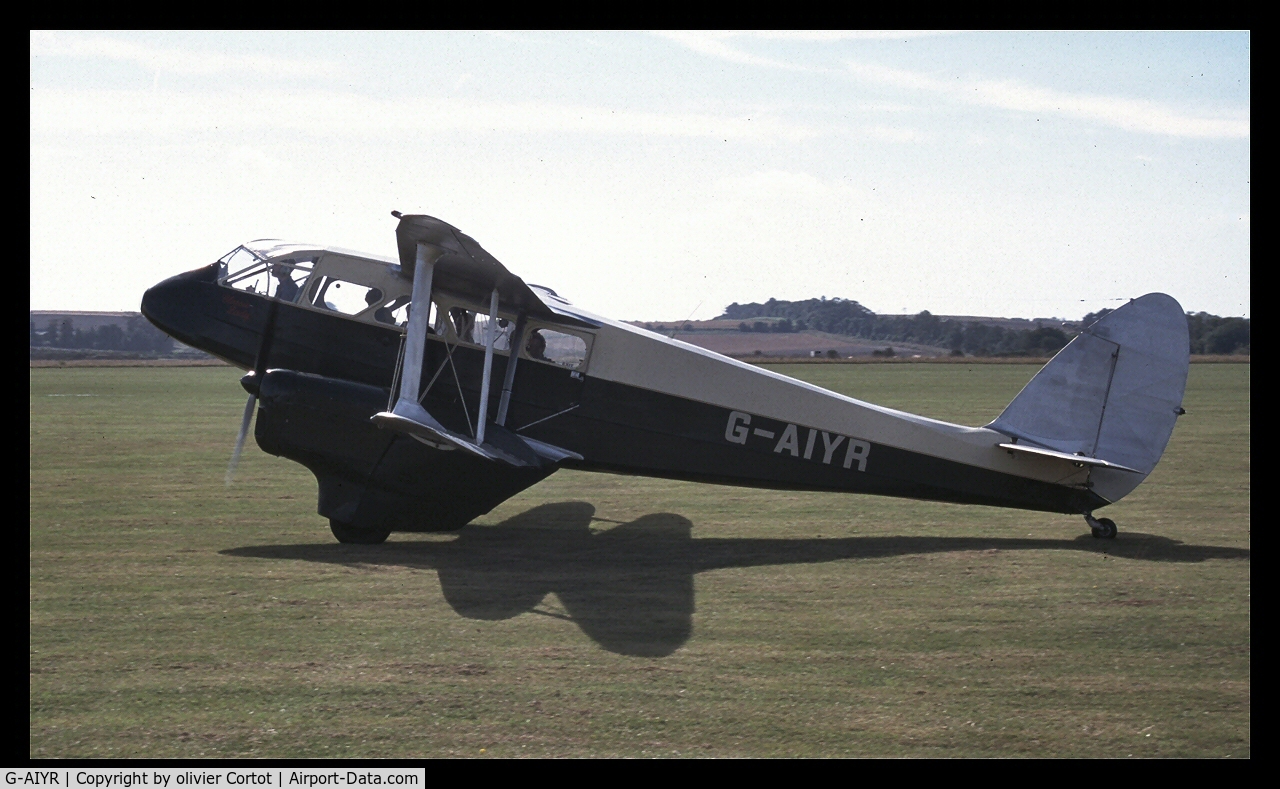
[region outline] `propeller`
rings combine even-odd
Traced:
[[[274,328],[279,302],[272,299],[269,303],[268,313],[264,323],[262,336],[257,353],[253,371],[241,379],[241,383],[249,393],[232,456],[225,475],[225,484],[229,487],[232,483],[252,419],[258,396],[259,387],[266,369],[268,356],[274,336]]]
[[[231,459],[225,475],[225,483],[228,488],[232,483],[237,465],[239,461],[255,407],[257,398],[256,394],[250,394],[246,403],[242,420]]]

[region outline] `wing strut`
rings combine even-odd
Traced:
[[[399,396],[393,408],[374,415],[373,421],[382,426],[417,436],[432,444],[462,449],[489,460],[496,460],[497,456],[483,447],[483,399],[480,431],[476,441],[448,430],[435,419],[419,402],[423,357],[426,346],[426,335],[430,319],[432,279],[435,264],[447,251],[430,244],[420,242],[417,246],[411,305],[407,330]],[[492,337],[491,331],[485,371],[486,390],[491,362]]]
[[[476,443],[482,445],[484,441],[492,370],[499,293],[496,288],[491,292],[489,316],[486,335],[486,346],[483,369],[478,418],[477,419]]]
[[[409,434],[427,444],[444,449],[461,449],[475,456],[516,466],[539,466],[583,458],[575,452],[519,436],[505,427],[514,373],[526,326],[527,312],[539,317],[545,312],[558,322],[577,322],[552,311],[522,282],[468,238],[446,224],[427,216],[403,216],[393,212],[401,221],[397,233],[402,269],[412,270],[413,281],[411,305],[398,375],[399,391],[397,396],[393,380],[390,409],[375,414],[371,420],[379,426]],[[421,382],[430,321],[431,298],[434,274],[438,267],[452,294],[457,287],[470,294],[482,287],[489,293],[489,322],[487,331],[478,420],[472,436],[456,433],[443,426],[422,404]],[[490,426],[488,416],[498,309],[502,300],[508,300],[518,315],[496,419]],[[412,254],[413,266],[407,265]]]
[[[505,426],[506,422],[513,382],[519,355],[523,347],[524,334],[527,322],[527,314],[522,310],[518,316],[510,341],[510,350],[497,415],[495,421],[498,425]]]
[[[407,330],[404,369],[400,397],[396,410],[407,401],[418,403],[424,351],[426,346],[425,334],[430,320],[431,293],[435,261],[444,253],[438,248],[431,250],[427,244],[418,244],[410,312]]]

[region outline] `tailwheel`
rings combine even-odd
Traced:
[[[340,542],[346,544],[361,544],[365,545],[380,544],[386,541],[390,534],[390,530],[385,530],[361,528],[350,524],[330,519],[330,527],[335,538]]]
[[[1090,526],[1093,538],[1106,539],[1113,539],[1117,536],[1118,530],[1115,523],[1110,518],[1095,519],[1090,515],[1086,515],[1086,520]]]

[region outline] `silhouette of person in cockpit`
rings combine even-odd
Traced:
[[[533,330],[526,345],[526,352],[530,359],[545,361],[552,361],[546,357],[545,353],[547,345],[545,337],[543,337],[539,330]]]
[[[291,266],[295,261],[291,259],[285,259],[274,264],[271,268],[271,274],[277,278],[279,282],[276,291],[275,297],[280,300],[288,302],[295,301],[299,290],[298,286],[293,280],[291,274]]]

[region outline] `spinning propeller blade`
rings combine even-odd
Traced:
[[[242,379],[242,383],[250,392],[244,411],[234,450],[225,477],[225,484],[229,487],[233,480],[235,471],[241,455],[253,414],[257,398],[257,387],[262,380],[266,370],[267,359],[273,338],[277,312],[279,303],[273,299],[270,303],[252,373],[252,385],[246,382],[249,378]]]
[[[229,487],[233,480],[235,471],[239,461],[252,417],[257,398],[255,394],[250,394],[246,403],[242,420],[233,453],[225,477],[225,484]]]

